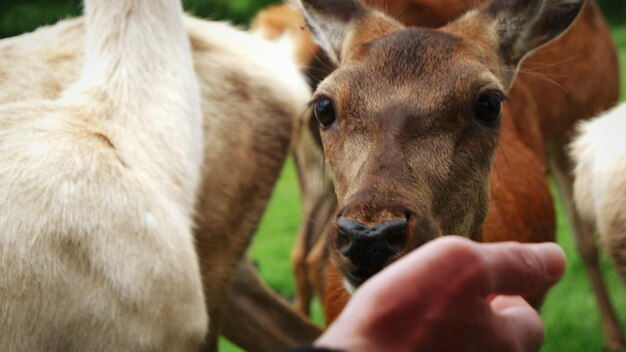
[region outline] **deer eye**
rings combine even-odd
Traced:
[[[335,110],[331,101],[327,98],[318,98],[314,103],[314,114],[322,129],[327,129],[335,122],[336,118]]]
[[[480,95],[475,104],[475,114],[476,118],[480,120],[489,125],[494,125],[498,123],[501,117],[502,103],[505,99],[505,97],[502,93],[498,92],[491,92]]]

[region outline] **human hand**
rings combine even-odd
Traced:
[[[543,292],[558,281],[565,269],[565,257],[563,251],[554,243],[536,244],[502,243],[480,244],[456,236],[447,236],[428,243],[399,260],[366,282],[355,294],[340,316],[316,342],[316,346],[351,351],[538,351],[543,340],[543,324],[537,312],[518,295],[531,295]]]

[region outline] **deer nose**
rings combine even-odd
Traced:
[[[399,219],[370,226],[364,225],[348,218],[340,218],[337,223],[338,227],[338,233],[336,243],[337,249],[340,254],[348,258],[357,269],[345,275],[356,284],[359,285],[378,272],[388,264],[389,258],[405,249],[407,242],[407,221],[403,219]]]

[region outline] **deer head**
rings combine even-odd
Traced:
[[[585,0],[495,0],[438,30],[405,27],[382,13],[369,9],[356,0],[299,0],[299,5],[314,36],[338,68],[319,85],[311,104],[320,126],[325,156],[333,173],[339,208],[329,240],[332,261],[344,274],[348,288],[354,288],[397,258],[438,236],[452,234],[475,238],[485,217],[489,202],[489,177],[498,140],[506,93],[512,83],[521,60],[531,51],[562,33],[575,20]]]

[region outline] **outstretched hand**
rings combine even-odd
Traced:
[[[563,251],[554,243],[536,244],[502,243],[480,244],[456,236],[447,236],[430,242],[391,265],[368,281],[357,291],[338,319],[315,344],[319,346],[348,351],[538,351],[543,340],[543,324],[537,312],[521,297],[541,293],[557,282],[565,270],[565,257]]]

